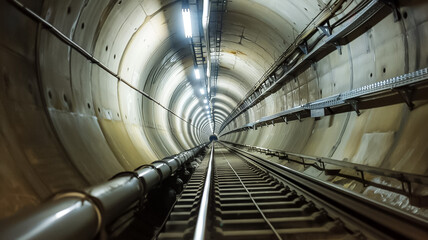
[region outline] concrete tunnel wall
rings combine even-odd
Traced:
[[[80,55],[6,1],[0,1],[0,124],[0,218],[10,215],[22,208],[36,205],[56,192],[67,189],[78,189],[104,181],[115,174],[181,151],[206,141],[211,134],[199,90],[203,85],[193,77],[193,61],[188,43],[184,36],[181,18],[181,1],[133,0],[126,1],[84,0],[22,0],[21,2],[37,13],[135,87],[142,90],[195,126],[190,125],[164,110]],[[424,126],[428,111],[426,102],[417,102],[412,112],[403,104],[363,111],[361,116],[351,113],[340,114],[318,120],[308,119],[225,136],[225,140],[319,156],[324,156],[409,172],[426,174],[428,163],[424,160],[427,156],[428,128]],[[428,66],[428,51],[422,44],[428,40],[427,10],[428,5],[422,1],[402,1],[400,11],[404,17],[395,23],[391,14],[367,32],[342,48],[342,55],[333,52],[278,91],[234,121],[224,132],[265,116],[324,97]],[[212,100],[217,128],[246,93],[307,25],[330,1],[290,1],[234,0],[229,3],[224,18],[217,94]],[[362,1],[353,1],[352,6]]]
[[[223,139],[229,141],[321,157],[326,157],[395,170],[426,175],[428,168],[428,129],[425,123],[428,116],[428,106],[425,101],[415,102],[415,108],[411,112],[405,103],[366,110],[359,116],[354,112],[340,114],[324,117],[317,121],[313,118],[302,119],[302,122],[294,121],[287,124],[283,123],[224,136]],[[223,132],[231,130],[269,115],[319,99],[423,68],[428,65],[428,52],[423,43],[428,41],[427,3],[411,1],[401,4],[400,11],[403,17],[399,22],[395,22],[392,13],[352,42],[342,47],[342,55],[337,51],[331,53],[291,81],[287,83],[278,91],[267,98],[231,123]]]

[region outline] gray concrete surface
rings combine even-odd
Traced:
[[[206,126],[202,129],[194,128],[177,118],[87,60],[55,37],[47,30],[20,12],[7,1],[0,1],[0,217],[6,217],[21,209],[36,205],[56,192],[66,189],[78,189],[104,181],[119,171],[130,170],[138,166],[192,147],[207,140],[210,135],[199,90],[201,83],[193,78],[193,61],[188,42],[185,38],[181,17],[181,1],[167,0],[129,0],[125,1],[85,0],[22,0],[21,2],[41,16],[123,78],[196,126]],[[362,111],[359,117],[354,113],[346,113],[322,118],[317,121],[307,119],[229,135],[224,140],[312,155],[322,156],[419,174],[428,174],[428,138],[428,103],[420,101],[412,112],[403,104]],[[236,119],[225,131],[289,108],[394,76],[417,70],[428,66],[428,5],[426,1],[409,0],[400,2],[400,12],[404,17],[398,22],[394,22],[392,13],[350,43],[342,47],[341,55],[335,50],[281,89]],[[292,1],[288,0],[233,0],[228,3],[228,10],[224,17],[223,33],[217,93],[214,106],[218,118],[221,122],[296,37],[329,1],[325,0]],[[352,1],[351,6],[362,1]]]

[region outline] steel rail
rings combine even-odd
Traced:
[[[120,82],[122,82],[129,87],[139,93],[176,117],[197,129],[194,125],[165,106],[145,92],[134,86],[129,82],[124,79],[117,73],[112,70],[102,63],[86,50],[64,34],[54,26],[50,23],[17,0],[8,0],[9,2],[25,15],[29,16],[33,20],[41,24],[50,32],[61,41],[78,52],[80,54],[87,59],[92,63],[96,65],[114,77]]]
[[[333,184],[325,182],[316,178],[279,164],[266,160],[233,147],[226,146],[225,144],[220,142],[222,144],[233,152],[261,166],[273,174],[283,179],[288,185],[304,195],[318,201],[328,209],[339,215],[344,222],[350,222],[361,226],[360,230],[365,234],[383,239],[424,239],[428,238],[428,220],[391,207],[386,205],[383,205],[373,200],[346,189],[341,188]]]
[[[82,191],[69,191],[56,194],[53,198],[32,210],[28,211],[22,211],[16,215],[0,220],[0,239],[92,239],[98,234],[103,231],[104,226],[109,224],[140,203],[150,191],[181,168],[184,164],[198,155],[207,144],[204,144],[178,154],[168,157],[148,165],[143,165],[133,171],[120,173],[114,176],[107,182],[91,187]]]
[[[205,239],[206,230],[208,218],[209,203],[209,199],[211,194],[213,173],[214,151],[214,145],[215,143],[213,141],[211,148],[210,158],[209,160],[208,167],[205,179],[203,190],[203,194],[201,198],[200,203],[198,215],[197,219],[196,224],[193,240],[201,240]]]

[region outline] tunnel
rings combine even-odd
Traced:
[[[215,135],[211,135],[209,139],[211,141],[209,142],[216,141],[218,140],[218,137]]]
[[[222,147],[221,142],[263,151],[294,153],[300,159],[308,156],[392,171],[426,177],[428,173],[428,110],[426,85],[428,61],[428,2],[421,0],[232,0],[2,0],[0,4],[0,177],[0,218],[4,221],[28,209],[37,209],[58,193],[74,190],[78,191],[102,184],[121,172],[128,172],[199,146],[210,152],[209,143]],[[428,218],[427,209],[414,206],[400,195],[373,190],[363,191],[366,197],[401,208]],[[347,181],[343,184],[346,189],[363,192],[357,185]],[[371,178],[380,185],[386,180]],[[422,180],[414,180],[423,186]]]

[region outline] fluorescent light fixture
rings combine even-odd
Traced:
[[[199,69],[194,69],[196,79],[200,79],[200,74]]]
[[[209,19],[210,4],[209,0],[204,0],[203,2],[203,6],[202,23],[204,28],[207,28],[208,27]]]
[[[210,76],[210,66],[207,66],[207,73],[206,74],[209,79]]]
[[[182,9],[183,23],[184,23],[185,37],[187,38],[191,38],[192,36],[192,27],[190,15],[190,9]]]
[[[205,106],[206,109],[210,108],[208,107],[210,106]]]
[[[205,90],[202,88],[201,87],[200,92],[201,94],[205,94]]]
[[[208,102],[206,98],[205,100],[204,98],[203,103],[207,103]]]

